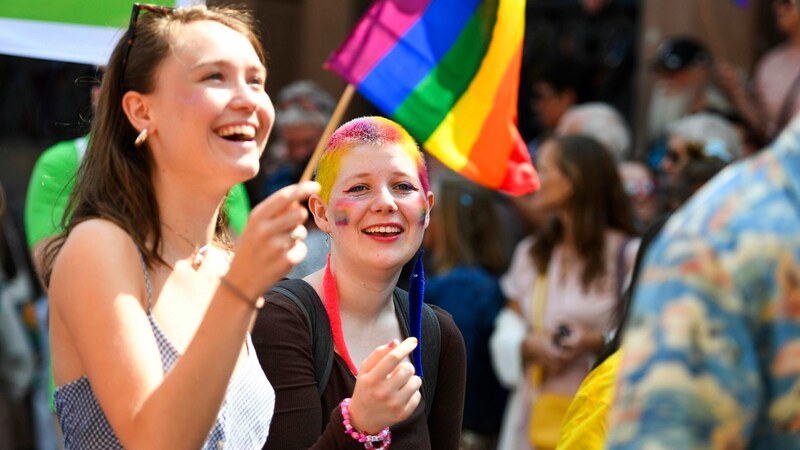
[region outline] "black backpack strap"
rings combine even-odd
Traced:
[[[441,331],[439,322],[435,312],[428,304],[423,303],[422,308],[422,360],[424,376],[422,380],[422,396],[425,403],[426,417],[430,417],[430,411],[434,401],[438,374],[438,368],[441,345]],[[400,313],[402,328],[406,336],[409,334],[409,316],[408,293],[400,288],[395,288],[395,307]]]
[[[329,320],[325,309],[316,292],[308,283],[300,279],[286,279],[269,288],[269,292],[280,294],[292,301],[303,313],[306,318],[312,343],[315,377],[317,381],[317,388],[319,396],[321,397],[329,380],[332,369],[334,357],[333,340]]]

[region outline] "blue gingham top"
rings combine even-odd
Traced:
[[[266,441],[274,410],[275,393],[261,368],[249,335],[247,341],[248,356],[245,364],[236,370],[231,379],[222,405],[216,420],[203,447],[204,450],[219,450],[226,447],[234,449],[261,449]],[[58,387],[54,394],[56,411],[63,433],[64,449],[123,449],[96,399],[89,380],[85,375],[78,379]],[[142,257],[148,297],[147,315],[160,351],[164,373],[172,367],[180,356],[164,334],[152,313],[151,285],[147,268]]]

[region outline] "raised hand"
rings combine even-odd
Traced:
[[[281,278],[295,265],[305,258],[307,250],[303,240],[308,234],[303,224],[308,214],[306,208],[299,203],[320,190],[317,182],[306,182],[288,186],[276,192],[253,208],[235,250],[235,254],[225,278],[247,295],[257,299],[268,287]]]
[[[421,399],[419,389],[422,383],[421,379],[415,375],[414,368],[407,358],[418,344],[416,338],[411,337],[398,344],[397,339],[375,349],[361,366],[350,405],[351,424],[363,433],[375,434],[384,428],[406,419],[417,407]]]

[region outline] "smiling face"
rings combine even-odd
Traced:
[[[148,141],[159,172],[181,173],[196,181],[224,180],[225,185],[249,179],[258,172],[260,155],[265,145],[274,120],[274,108],[264,89],[266,71],[252,45],[244,35],[218,22],[206,20],[186,24],[173,29],[172,53],[163,60],[156,74],[155,90],[143,96],[147,114],[143,125],[151,133]],[[132,91],[125,95],[138,95]]]
[[[433,202],[433,194],[424,187],[419,172],[417,160],[398,144],[375,145],[364,144],[342,151],[338,158],[338,172],[330,188],[327,203],[317,195],[311,202],[318,226],[332,235],[331,251],[335,259],[348,261],[367,267],[398,270],[411,259],[421,244]]]

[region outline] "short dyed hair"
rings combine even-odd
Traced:
[[[341,157],[347,152],[360,145],[369,145],[378,147],[399,146],[417,162],[418,173],[423,189],[426,193],[430,190],[426,163],[423,155],[416,142],[402,126],[391,120],[380,116],[369,116],[354,119],[340,126],[331,136],[324,150],[317,166],[315,179],[321,186],[319,194],[322,199],[328,203],[333,185],[340,170]]]

